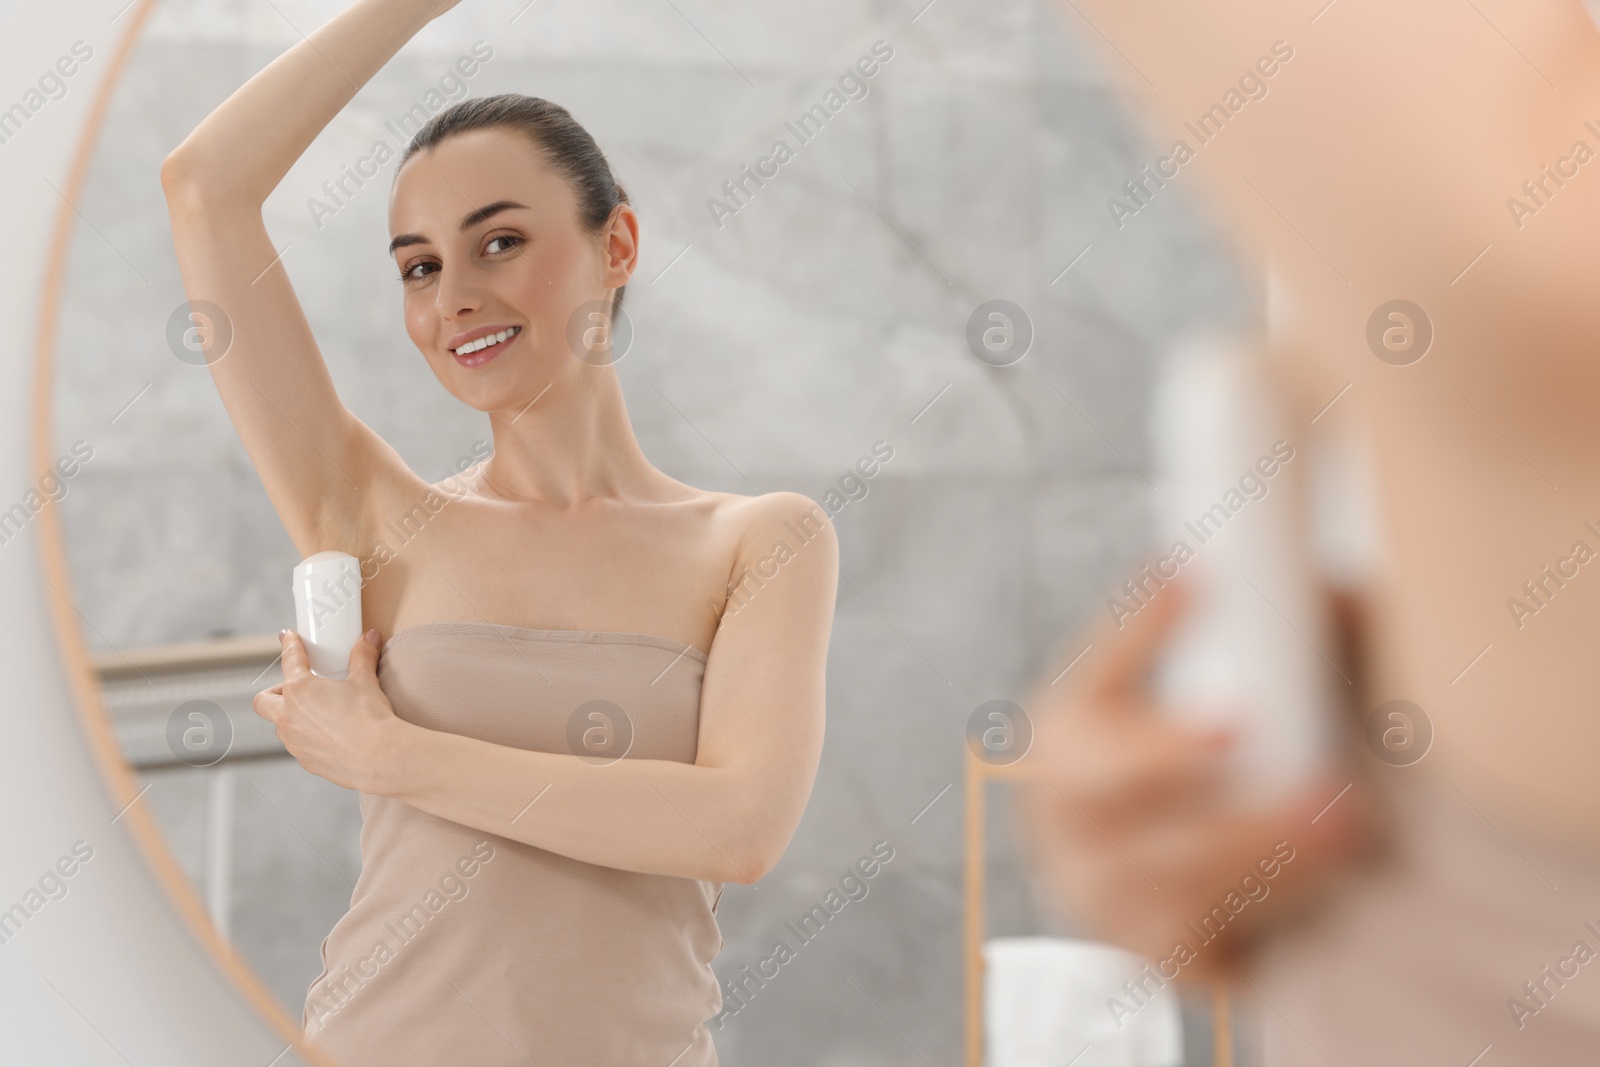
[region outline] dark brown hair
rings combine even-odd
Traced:
[[[459,101],[430,118],[415,134],[400,157],[395,173],[416,151],[433,148],[449,136],[480,129],[502,127],[522,132],[541,150],[547,162],[566,178],[575,191],[580,223],[592,233],[598,234],[619,203],[628,203],[628,195],[612,174],[608,161],[590,134],[565,108],[546,99],[519,94],[509,93]],[[612,314],[621,308],[626,285],[617,289]]]

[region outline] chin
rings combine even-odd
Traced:
[[[509,377],[493,383],[486,381],[463,382],[458,378],[446,388],[462,404],[485,414],[509,410],[515,414],[527,408],[543,387],[530,388],[521,384],[520,376]]]

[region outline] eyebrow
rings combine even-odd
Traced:
[[[464,216],[459,225],[459,230],[463,232],[503,211],[517,209],[527,210],[525,205],[509,200],[500,200],[476,209]],[[428,239],[417,233],[408,233],[396,236],[390,243],[388,251],[391,256],[397,248],[416,244],[427,243]]]

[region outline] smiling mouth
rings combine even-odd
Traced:
[[[523,331],[521,326],[513,326],[497,333],[483,336],[450,351],[458,361],[469,366],[482,364],[493,358],[513,339]]]

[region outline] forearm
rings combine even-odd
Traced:
[[[576,756],[520,749],[405,724],[395,751],[393,780],[386,794],[439,817],[589,863],[638,872],[748,884],[766,874],[768,849],[761,846],[760,821],[733,771],[664,760],[624,759],[601,765]]]
[[[367,81],[425,25],[450,5],[440,0],[359,0],[270,63],[206,117],[172,153],[163,172],[163,182],[203,189],[208,199],[259,207],[314,139]]]

